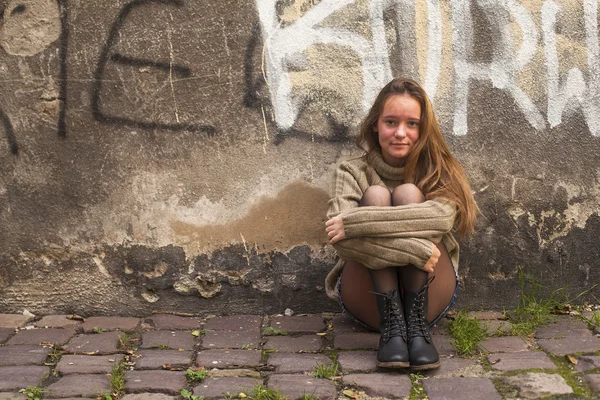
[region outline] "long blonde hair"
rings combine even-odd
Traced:
[[[383,110],[386,100],[390,97],[396,95],[408,95],[418,101],[421,107],[421,116],[419,126],[419,139],[406,157],[404,174],[405,182],[415,184],[422,192],[428,200],[436,198],[445,198],[456,204],[457,208],[456,228],[461,237],[473,232],[478,209],[471,192],[469,184],[463,169],[456,159],[451,154],[443,137],[431,103],[424,89],[416,82],[410,79],[396,78],[391,81],[381,90],[369,112],[363,120],[360,126],[360,132],[356,142],[359,147],[367,152],[381,151],[377,133],[374,129]]]

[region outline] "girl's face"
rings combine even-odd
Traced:
[[[377,122],[377,126],[372,129],[377,133],[379,143],[381,147],[384,161],[391,166],[399,167],[404,165],[405,158],[411,151],[419,139],[419,129],[421,113],[421,107],[419,102],[412,97],[406,94],[400,95],[392,95],[385,101],[383,109]]]

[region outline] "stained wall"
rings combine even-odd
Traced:
[[[600,59],[597,0],[571,1],[510,0],[396,1],[370,0],[255,0],[251,1],[163,0],[14,0],[1,2],[0,64],[0,308],[7,311],[143,314],[156,310],[227,313],[338,310],[324,295],[323,278],[336,260],[323,229],[331,174],[338,161],[361,154],[353,145],[357,125],[380,88],[394,76],[408,76],[420,81],[431,95],[448,144],[466,169],[481,212],[476,234],[462,243],[460,304],[472,308],[514,307],[520,293],[518,273],[522,269],[550,288],[567,287],[570,294],[600,295],[594,285],[599,279],[598,247],[600,182]]]

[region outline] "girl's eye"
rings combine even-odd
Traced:
[[[390,125],[394,125],[396,122],[392,120],[387,120],[389,121],[385,121],[385,124]]]
[[[420,124],[416,121],[409,121],[408,125],[412,127],[416,127]]]

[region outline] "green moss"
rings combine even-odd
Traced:
[[[579,373],[575,370],[575,366],[565,357],[549,355],[550,359],[557,365],[558,369],[556,372],[564,378],[568,385],[572,387],[575,395],[584,398],[591,398],[592,393],[588,386],[583,383],[583,373]]]
[[[423,400],[428,398],[426,394],[423,386],[421,382],[423,375],[416,373],[412,373],[409,375],[411,382],[411,391],[409,396],[409,400]]]

